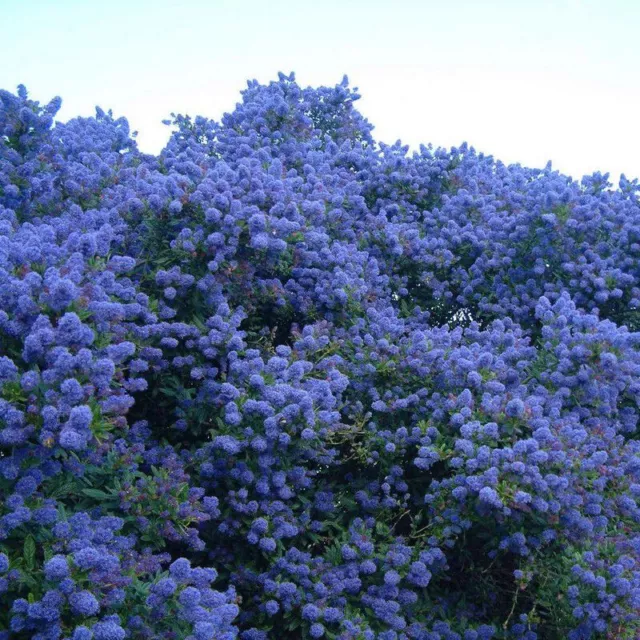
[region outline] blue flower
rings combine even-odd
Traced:
[[[100,610],[100,606],[94,595],[88,591],[85,590],[76,592],[69,595],[69,601],[72,611],[78,615],[87,616],[95,615]]]
[[[315,605],[311,604],[306,604],[302,609],[302,617],[309,621],[315,621],[320,617],[321,613],[319,609]]]
[[[124,640],[126,634],[124,629],[120,625],[118,621],[108,619],[104,621],[96,623],[92,628],[93,636],[94,640]]]
[[[177,587],[176,582],[170,578],[163,578],[155,584],[153,588],[153,592],[156,593],[163,598],[167,598],[171,596],[176,591]]]
[[[516,398],[511,400],[506,404],[505,411],[506,415],[513,417],[521,417],[524,413],[525,408],[523,403],[520,399]]]
[[[47,580],[60,581],[67,577],[69,573],[69,566],[66,557],[61,555],[55,555],[44,564],[44,572]]]
[[[279,610],[279,605],[277,601],[273,600],[270,600],[265,603],[265,609],[268,614],[268,615],[272,616],[276,614]]]
[[[276,541],[272,538],[264,537],[259,540],[259,547],[264,551],[270,553],[276,551]]]
[[[191,568],[190,563],[187,559],[183,558],[179,558],[172,563],[169,568],[170,573],[173,578],[181,582],[187,580],[191,574]]]
[[[193,587],[187,587],[180,593],[179,600],[182,605],[188,608],[192,608],[198,605],[201,599],[201,594],[199,590]]]

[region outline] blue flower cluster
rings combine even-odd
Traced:
[[[379,144],[354,104],[360,96],[345,80],[335,87],[301,88],[290,74],[266,85],[250,82],[235,110],[219,122],[174,114],[169,144],[157,157],[140,152],[126,120],[97,109],[95,117],[54,124],[59,98],[42,107],[23,89],[0,93],[0,640],[266,640],[271,637],[340,640],[634,640],[640,635],[640,274],[640,184],[622,177],[617,189],[600,173],[575,181],[552,170],[507,166],[464,145],[450,150]]]

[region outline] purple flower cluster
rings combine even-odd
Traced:
[[[41,106],[23,88],[0,95],[0,640],[31,638],[38,640],[266,640],[271,637],[341,640],[635,640],[640,628],[640,185],[623,177],[615,190],[601,173],[576,181],[553,171],[505,165],[470,148],[408,150],[374,141],[370,124],[353,106],[359,96],[345,80],[335,87],[301,88],[291,74],[265,85],[250,81],[236,109],[219,122],[174,114],[169,144],[157,157],[140,153],[126,120],[97,109],[96,117],[53,123],[61,100]]]

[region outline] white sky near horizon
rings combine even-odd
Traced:
[[[448,147],[465,142],[505,162],[542,168],[551,159],[554,167],[577,178],[597,170],[610,172],[615,185],[620,174],[640,178],[640,85],[640,0],[324,0],[320,1],[150,0],[0,0],[0,88],[14,90],[19,82],[26,85],[32,97],[43,102],[58,94],[64,99],[59,119],[93,114],[95,104],[128,118],[144,151],[156,153],[165,145],[170,131],[160,122],[174,112],[218,118],[233,108],[250,77],[266,82],[277,77],[277,71],[294,72],[300,85],[338,84],[345,73],[363,96],[357,106],[375,127],[374,138],[391,144],[398,139],[416,149],[421,142]]]

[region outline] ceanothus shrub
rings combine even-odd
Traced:
[[[640,633],[640,275],[640,185],[623,177],[615,190],[601,173],[577,181],[553,171],[507,166],[464,145],[448,150],[377,143],[346,79],[334,88],[302,89],[291,74],[265,86],[250,81],[238,106],[220,122],[174,114],[169,144],[157,157],[140,152],[126,120],[97,109],[96,116],[53,124],[60,100],[41,106],[20,89],[0,96],[0,639],[73,640],[266,640],[270,638],[325,638],[329,640],[634,640]]]

